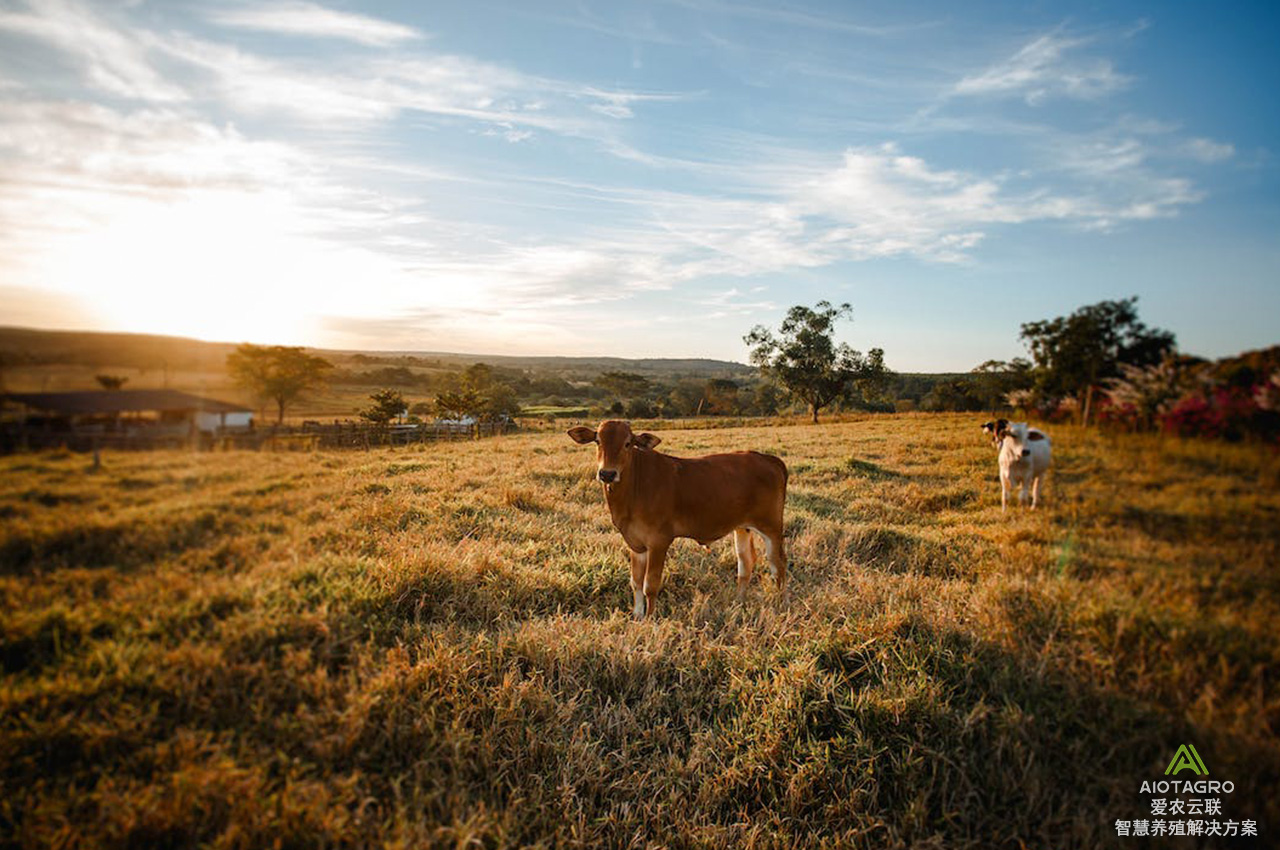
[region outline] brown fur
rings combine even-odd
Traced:
[[[637,618],[653,611],[668,548],[676,537],[686,537],[707,545],[734,532],[739,564],[738,581],[742,589],[749,582],[756,558],[749,531],[753,529],[763,535],[778,589],[782,589],[787,575],[783,536],[783,515],[787,477],[786,465],[778,457],[751,451],[717,454],[699,458],[680,458],[652,451],[661,439],[649,433],[633,434],[628,423],[607,419],[596,431],[581,426],[568,431],[570,437],[581,444],[597,442],[597,474],[603,482],[614,472],[617,480],[604,484],[604,495],[612,520],[629,548]]]

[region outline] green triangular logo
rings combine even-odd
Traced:
[[[1184,744],[1179,747],[1166,770],[1165,775],[1173,774],[1175,775],[1185,769],[1190,769],[1198,775],[1207,775],[1208,771],[1192,744]]]

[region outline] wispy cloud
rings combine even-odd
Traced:
[[[1128,86],[1129,78],[1115,70],[1109,59],[1079,55],[1079,49],[1088,45],[1090,40],[1051,33],[1036,38],[1021,48],[1011,57],[995,64],[976,74],[966,76],[955,85],[953,94],[973,96],[1022,97],[1028,104],[1039,105],[1057,96],[1078,99],[1096,99]]]
[[[706,318],[716,319],[747,315],[755,315],[779,310],[782,306],[773,300],[760,297],[761,287],[752,288],[749,292],[744,292],[735,286],[726,290],[722,290],[692,300],[697,306],[711,309]]]
[[[540,91],[536,81],[504,68],[458,56],[435,54],[354,62],[342,68],[306,65],[259,56],[232,46],[183,35],[166,36],[161,49],[201,73],[200,81],[230,106],[244,113],[286,115],[311,122],[349,121],[383,122],[409,111],[552,129],[567,123],[567,119],[537,107]]]
[[[343,12],[306,2],[276,2],[215,11],[208,14],[208,19],[220,26],[289,35],[346,40],[373,47],[385,47],[422,38],[423,34],[412,27],[358,14]]]
[[[766,198],[716,198],[656,195],[647,201],[652,217],[685,245],[685,253],[671,248],[668,256],[681,258],[668,273],[677,280],[715,274],[745,277],[770,272],[820,267],[840,261],[909,256],[926,262],[951,263],[969,261],[975,248],[996,228],[1044,222],[1104,230],[1125,222],[1171,216],[1202,197],[1186,179],[1161,177],[1142,170],[1099,172],[1094,180],[1064,189],[1043,178],[992,175],[934,167],[922,158],[905,154],[895,144],[847,149],[837,163],[815,168],[809,161],[781,179]]]
[[[1183,149],[1188,156],[1205,163],[1215,163],[1229,159],[1235,155],[1236,151],[1234,145],[1205,138],[1193,138],[1186,142]]]
[[[29,0],[24,11],[0,10],[0,30],[40,41],[58,50],[57,58],[71,63],[81,71],[89,84],[102,91],[118,96],[155,102],[173,102],[187,99],[186,91],[168,80],[150,61],[148,47],[80,4],[63,0]]]
[[[85,84],[98,91],[150,103],[190,102],[217,99],[240,114],[258,117],[291,118],[313,124],[342,123],[344,133],[413,113],[481,123],[511,141],[525,141],[539,131],[598,141],[609,151],[616,140],[608,119],[634,117],[636,104],[667,102],[687,97],[679,93],[632,92],[531,75],[501,64],[421,48],[392,55],[354,55],[341,62],[261,55],[232,44],[177,31],[125,26],[89,7],[64,0],[30,0],[23,12],[0,12],[0,28],[53,46],[56,56],[81,72]],[[384,21],[332,11],[312,4],[294,3],[213,13],[222,24],[339,37],[367,44],[404,41],[418,33]]]
[[[813,14],[795,10],[777,8],[773,6],[723,2],[719,0],[667,0],[672,4],[707,13],[713,13],[753,19],[771,24],[855,35],[881,37],[936,26],[934,22],[904,25],[875,25],[856,22],[840,16]]]
[[[609,117],[621,119],[632,118],[634,114],[630,104],[641,102],[679,101],[688,99],[691,95],[671,93],[651,93],[624,91],[606,91],[587,86],[581,92],[582,97],[596,101],[589,106],[591,110]]]

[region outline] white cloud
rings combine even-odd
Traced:
[[[384,47],[422,38],[422,33],[411,27],[371,17],[331,9],[308,2],[279,2],[218,11],[207,15],[210,20],[222,26],[282,34],[347,40],[373,47]]]
[[[1205,138],[1193,138],[1184,145],[1184,152],[1193,158],[1206,163],[1213,163],[1223,161],[1234,156],[1236,151],[1232,144],[1219,142]]]
[[[1075,55],[1078,49],[1088,44],[1088,40],[1049,34],[1037,38],[1024,46],[1008,59],[998,63],[977,74],[964,77],[954,86],[954,95],[1018,96],[1034,106],[1056,96],[1088,100],[1098,98],[1127,86],[1130,78],[1117,72],[1109,60]]]
[[[963,171],[935,168],[921,158],[905,155],[894,145],[846,150],[838,165],[807,169],[807,177],[776,183],[769,198],[756,200],[656,194],[645,202],[657,221],[684,244],[684,249],[666,248],[667,274],[675,282],[713,274],[743,276],[822,266],[841,261],[903,256],[941,263],[964,262],[993,229],[1036,222],[1055,222],[1103,231],[1124,222],[1171,216],[1202,197],[1187,180],[1155,176],[1141,169],[1099,171],[1082,184],[1078,176],[1070,190]]]

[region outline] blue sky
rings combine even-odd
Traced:
[[[856,348],[884,347],[889,366],[904,371],[961,370],[1020,354],[1019,323],[1064,314],[1083,304],[1138,294],[1144,320],[1175,332],[1183,350],[1214,357],[1280,342],[1280,183],[1276,160],[1280,67],[1271,44],[1279,15],[1272,4],[1114,3],[734,3],[711,0],[652,2],[256,3],[0,0],[0,286],[5,324],[140,331],[329,347],[511,353],[747,358],[742,336],[757,322],[775,326],[790,304],[851,301],[855,318],[840,334]]]

